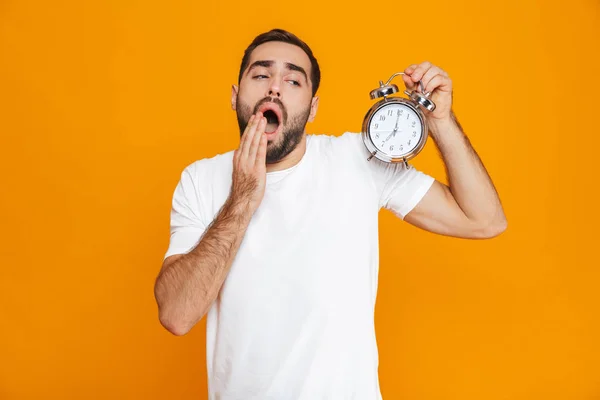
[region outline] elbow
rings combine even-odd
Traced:
[[[154,289],[154,295],[158,310],[158,318],[161,325],[163,327],[169,332],[176,336],[182,336],[186,334],[191,330],[192,326],[186,323],[185,318],[182,318],[182,313],[177,311],[177,308],[169,298],[168,293],[165,292],[157,279]]]
[[[159,311],[159,319],[160,323],[167,331],[176,336],[182,336],[186,334],[191,330],[192,326],[191,326],[180,319],[170,317]]]
[[[186,324],[183,318],[177,316],[177,314],[172,307],[169,306],[169,303],[162,298],[155,292],[156,299],[158,307],[158,318],[161,325],[163,327],[169,332],[176,336],[182,336],[186,334],[190,331],[191,327]]]
[[[499,236],[506,231],[507,227],[507,221],[504,216],[498,219],[483,226],[479,229],[478,236],[482,239],[489,239],[494,238]]]
[[[203,308],[201,313],[197,314],[195,310],[191,313],[189,312],[185,312],[169,303],[161,303],[159,300],[158,305],[158,318],[160,323],[167,331],[176,336],[182,336],[187,334],[204,316],[207,310]]]

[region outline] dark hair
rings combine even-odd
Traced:
[[[295,35],[282,29],[273,29],[267,32],[258,35],[246,49],[243,56],[238,78],[238,86],[240,82],[244,71],[248,66],[248,65],[252,51],[258,46],[267,42],[274,41],[283,42],[298,46],[306,53],[310,60],[311,64],[311,71],[310,78],[312,85],[312,95],[314,96],[318,89],[320,82],[320,70],[319,65],[309,46]]]

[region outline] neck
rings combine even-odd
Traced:
[[[303,134],[301,141],[298,144],[295,149],[278,162],[266,165],[266,173],[274,172],[287,169],[292,167],[298,164],[302,159],[306,151],[306,134]]]

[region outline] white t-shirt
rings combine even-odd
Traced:
[[[340,136],[307,134],[307,150],[300,162],[287,170],[268,173],[265,195],[252,219],[219,295],[207,314],[206,346],[209,400],[252,399],[268,400],[307,399],[349,399],[372,400],[381,399],[378,376],[378,357],[374,321],[379,261],[378,232],[378,212],[384,206],[402,219],[422,198],[434,182],[434,178],[402,163],[389,164],[370,157],[359,133],[347,132]],[[194,162],[184,169],[173,195],[170,244],[164,257],[190,251],[198,242],[205,229],[217,214],[230,192],[233,155],[231,151]]]

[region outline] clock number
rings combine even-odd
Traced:
[[[401,108],[398,112],[398,115],[402,115],[403,111]]]
[[[410,115],[410,114],[407,113],[407,121],[409,119]]]
[[[388,116],[393,116],[393,110],[388,110]]]
[[[411,136],[416,137],[417,134],[416,131],[413,131],[413,135]]]
[[[386,117],[384,115],[380,115],[380,121],[385,121]]]
[[[378,123],[375,123],[374,128],[377,129],[378,127]]]
[[[400,151],[403,151],[403,147],[404,146],[400,145]]]
[[[409,140],[407,144],[409,147],[411,143],[411,140]]]
[[[378,133],[377,132],[375,137],[378,138],[380,137],[380,134]]]
[[[416,121],[413,121],[411,125],[413,126],[411,127],[415,127]]]
[[[390,151],[393,151],[394,147],[392,144],[390,147]]]

